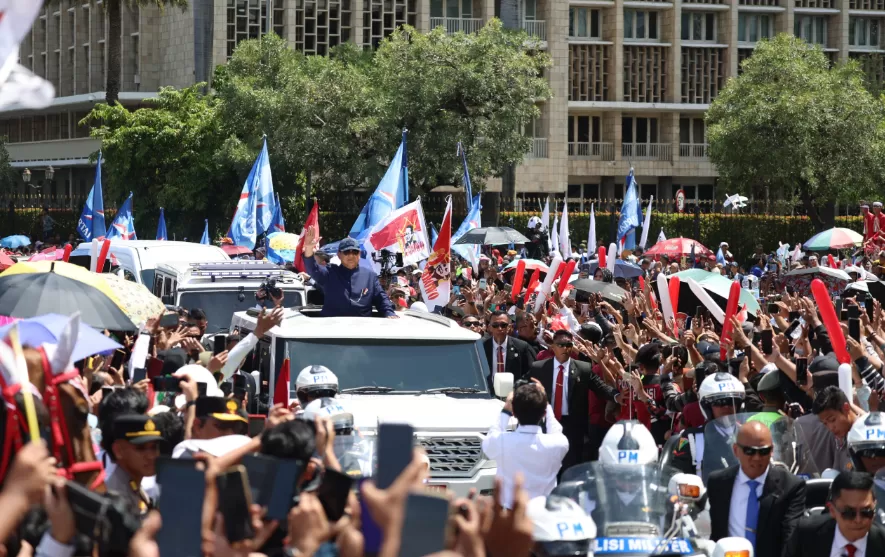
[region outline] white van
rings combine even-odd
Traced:
[[[123,272],[126,279],[144,285],[149,289],[153,288],[155,269],[159,264],[172,261],[203,262],[219,262],[230,261],[230,257],[218,246],[190,242],[143,240],[116,240],[111,240],[109,253],[113,255]],[[71,253],[70,262],[88,268],[91,260],[90,255],[91,243],[83,242]],[[105,270],[109,270],[108,262]]]

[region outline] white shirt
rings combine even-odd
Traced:
[[[729,536],[736,537],[746,538],[746,517],[749,494],[749,487],[747,483],[750,479],[739,466],[737,477],[735,480],[730,502],[728,525]],[[758,483],[756,488],[757,500],[761,500],[764,486],[769,471],[767,468],[764,473],[755,479]]]
[[[513,498],[513,483],[517,474],[522,474],[524,480],[523,487],[527,491],[529,499],[550,494],[556,485],[556,477],[569,447],[569,442],[562,432],[562,426],[554,417],[552,407],[548,404],[546,412],[547,433],[542,433],[540,426],[527,426],[521,425],[513,432],[506,431],[510,418],[510,414],[502,412],[483,441],[483,450],[488,457],[495,460],[497,464],[497,476],[501,478],[503,487],[501,502],[503,507],[511,509]]]
[[[557,386],[557,380],[559,373],[560,365],[563,365],[563,389],[561,415],[565,416],[569,414],[568,407],[568,381],[571,359],[570,359],[563,363],[561,363],[554,358],[553,361],[553,367],[552,390],[549,401],[552,406],[556,400]]]
[[[849,542],[841,533],[841,532],[837,524],[835,532],[830,554],[831,557],[844,557],[848,555],[847,551],[843,548],[850,543],[855,546],[856,549],[854,557],[867,557],[866,549],[868,538],[868,534],[861,538],[853,542]]]
[[[257,344],[259,340],[254,334],[250,333],[245,337],[241,339],[229,352],[227,361],[221,370],[225,380],[229,379],[237,371],[244,360]]]
[[[506,366],[508,342],[509,337],[506,337],[503,344],[497,344],[493,337],[492,341],[493,345],[492,350],[492,369],[491,371],[492,379],[498,371],[499,353],[499,347],[503,349],[502,355],[504,362],[504,367],[503,371],[506,372]]]

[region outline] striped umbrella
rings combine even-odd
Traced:
[[[524,259],[525,263],[525,269],[528,271],[532,271],[538,268],[540,273],[546,273],[549,271],[549,267],[541,261],[534,259]],[[508,264],[504,269],[504,273],[514,269],[518,264],[520,260],[518,259]]]
[[[832,249],[846,249],[860,246],[863,242],[863,236],[855,231],[845,228],[833,228],[817,234],[803,244],[803,249],[811,251],[824,251]]]

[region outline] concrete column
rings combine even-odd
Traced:
[[[794,15],[795,0],[781,0],[782,4],[785,8],[785,11],[777,15],[775,25],[775,29],[776,33],[786,33],[793,34],[795,14]]]
[[[661,114],[661,143],[670,143],[672,162],[675,163],[679,161],[679,143],[680,139],[679,128],[680,113],[676,112],[670,112]]]
[[[730,12],[725,13],[726,17],[720,23],[724,32],[722,40],[728,44],[728,66],[727,77],[736,77],[738,74],[738,23],[739,16],[738,7],[738,0],[730,0]]]
[[[362,0],[352,0],[351,5],[352,10],[351,27],[351,39],[357,46],[363,46],[366,42],[363,25],[363,20],[364,12]],[[294,3],[296,0],[289,0]]]
[[[417,3],[417,24],[416,26],[419,31],[425,33],[430,30],[430,4],[429,0],[422,0]]]
[[[850,21],[849,12],[850,0],[841,0],[836,4],[840,11],[839,15],[830,18],[828,32],[828,39],[831,47],[839,49],[838,59],[843,62],[849,60],[849,49],[850,45],[849,40],[850,33],[849,32]]]
[[[547,72],[553,97],[546,102],[545,110],[547,114],[548,176],[556,191],[566,191],[568,180],[567,132],[568,114],[568,77],[570,69],[568,62],[569,57],[568,32],[568,13],[569,7],[567,3],[553,0],[546,0],[541,7],[542,17],[546,20],[547,36],[547,50],[554,62]]]
[[[662,30],[664,40],[671,43],[668,64],[669,62],[668,75],[668,90],[666,96],[667,102],[672,102],[677,103],[682,101],[681,88],[681,22],[682,2],[675,2],[673,9],[662,12],[663,20],[665,26]]]
[[[623,75],[624,69],[624,0],[615,0],[614,5],[614,21],[612,27],[613,35],[610,39],[613,43],[611,59],[611,71],[610,73],[612,86],[609,100],[619,102],[624,100],[624,79]],[[619,144],[615,148],[619,150]]]
[[[604,113],[606,118],[611,118],[611,129],[613,130],[613,134],[610,139],[613,143],[614,155],[614,161],[622,161],[622,136],[623,138],[621,122],[623,114],[619,111],[617,112]]]

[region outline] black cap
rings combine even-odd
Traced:
[[[171,375],[187,364],[188,359],[187,354],[182,348],[174,348],[164,351],[160,351],[157,355],[163,362],[162,375]]]
[[[354,239],[349,237],[340,241],[338,245],[338,252],[341,253],[353,250],[360,251],[360,247],[358,242]]]
[[[125,440],[134,445],[140,445],[153,442],[158,442],[163,440],[162,435],[153,421],[149,416],[140,414],[124,414],[119,416],[114,420],[113,429],[115,439]]]
[[[195,412],[196,416],[202,418],[211,417],[223,421],[240,421],[248,424],[248,420],[237,399],[227,399],[222,397],[212,396],[206,396],[204,397],[198,397],[195,402]]]
[[[832,353],[814,358],[807,368],[813,374],[828,371],[838,371],[839,363],[835,356]]]

